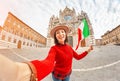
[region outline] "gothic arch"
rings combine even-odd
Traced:
[[[22,44],[21,40],[19,40],[17,46],[18,49],[21,49],[21,42]]]
[[[81,47],[85,47],[86,45],[85,39],[84,38],[81,42]]]
[[[73,48],[73,36],[68,36],[68,44],[72,46]]]

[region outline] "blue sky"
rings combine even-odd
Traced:
[[[80,13],[82,9],[84,11],[88,14],[88,15],[91,22],[92,26],[94,30],[94,34],[95,38],[101,38],[101,34],[102,36],[106,31],[111,30],[117,26],[120,25],[120,0],[0,0],[0,25],[3,26],[3,24],[6,18],[9,11],[11,12],[20,19],[31,27],[35,30],[41,34],[46,37],[47,35],[47,31],[49,23],[49,20],[52,15],[58,16],[58,18],[60,8],[62,11],[66,6],[70,8],[70,9],[74,8],[76,10],[76,14]]]

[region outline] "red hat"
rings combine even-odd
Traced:
[[[69,28],[67,26],[63,25],[58,25],[60,26],[53,27],[50,32],[51,37],[54,37],[54,33],[57,31],[55,30],[64,29],[67,34],[69,32]]]

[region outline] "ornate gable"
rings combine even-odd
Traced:
[[[50,43],[52,42],[53,43],[54,43],[52,38],[51,38],[49,33],[50,33],[51,28],[52,28],[59,24],[64,24],[68,26],[70,30],[70,32],[68,34],[68,43],[72,46],[76,45],[77,33],[77,29],[80,24],[82,19],[85,18],[87,19],[90,29],[91,32],[93,32],[93,30],[91,24],[87,15],[85,12],[81,11],[81,14],[76,15],[75,9],[73,9],[75,8],[71,9],[66,6],[67,7],[63,10],[60,10],[59,13],[59,17],[52,16],[49,23],[48,33],[47,37],[48,41],[47,39],[48,42],[48,46],[54,45]],[[85,47],[85,44],[84,45]]]

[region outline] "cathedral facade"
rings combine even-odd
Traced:
[[[47,45],[45,46],[49,47],[53,45],[54,45],[54,40],[50,35],[50,30],[54,27],[60,24],[63,24],[68,26],[70,30],[68,34],[68,44],[69,44],[73,47],[75,47],[77,45],[78,37],[78,32],[77,30],[79,26],[80,25],[83,18],[85,18],[87,21],[89,26],[90,32],[90,36],[85,39],[82,40],[80,44],[80,46],[84,47],[88,46],[92,44],[93,46],[95,43],[94,38],[94,34],[93,29],[88,16],[86,15],[88,14],[82,11],[81,10],[81,14],[77,13],[79,14],[77,15],[74,8],[72,9],[71,9],[67,7],[62,11],[61,9],[59,12],[59,17],[51,16],[49,23],[47,38]]]

